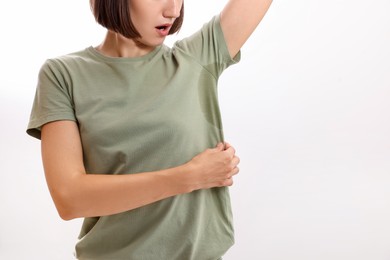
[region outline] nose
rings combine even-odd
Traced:
[[[163,13],[164,17],[171,18],[177,18],[180,16],[180,12],[182,5],[182,0],[167,0],[166,6]]]

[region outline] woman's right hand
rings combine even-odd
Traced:
[[[186,164],[190,169],[188,179],[190,186],[194,188],[192,190],[204,189],[216,187],[230,186],[234,183],[232,177],[238,173],[239,169],[237,166],[241,160],[235,154],[235,150],[229,143],[220,143],[214,148],[208,149],[197,155],[190,161]]]

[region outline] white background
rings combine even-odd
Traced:
[[[258,29],[242,50],[242,61],[225,72],[220,81],[220,100],[226,139],[235,146],[241,159],[241,172],[231,190],[235,219],[236,243],[225,256],[223,260],[390,260],[390,0],[327,0],[282,0],[274,2]],[[25,132],[34,95],[38,70],[45,59],[99,44],[105,31],[95,23],[86,0],[53,1],[45,0],[35,1],[21,0],[3,2],[0,12],[1,36],[0,117],[1,121],[0,170],[0,259],[57,259],[71,259],[81,220],[63,221],[58,217],[46,186],[41,164],[39,141],[27,136]],[[167,41],[168,46],[177,38],[188,36],[221,10],[226,1],[195,0],[186,2],[186,20],[179,35]]]

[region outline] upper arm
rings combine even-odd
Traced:
[[[221,25],[229,51],[231,58],[235,56],[263,18],[272,2],[272,0],[229,0],[229,1],[221,13]]]
[[[72,185],[72,181],[81,174],[85,174],[85,170],[83,162],[83,155],[81,141],[77,124],[73,121],[54,121],[42,126],[41,139],[41,145],[42,159],[47,183],[51,194],[57,208],[61,207],[62,199],[67,196],[67,193]]]

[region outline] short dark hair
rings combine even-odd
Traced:
[[[131,0],[90,0],[90,6],[93,14],[97,23],[108,29],[113,31],[119,33],[127,38],[136,38],[141,37],[140,33],[136,29],[131,20],[130,14],[130,10],[129,6]],[[171,28],[168,34],[172,34],[179,31],[182,25],[184,16],[184,1],[180,11],[180,16],[176,19]]]

